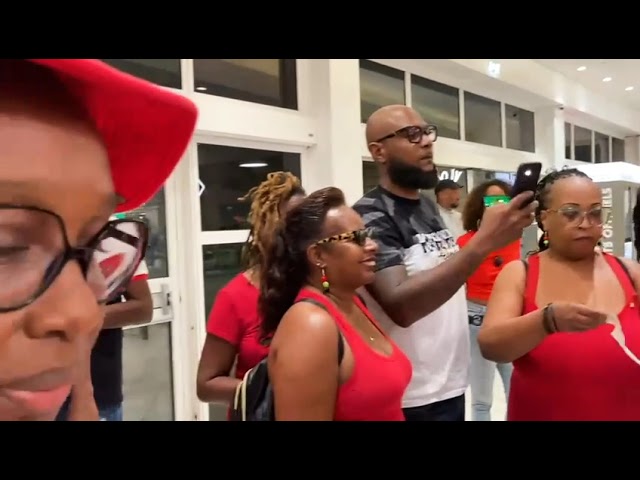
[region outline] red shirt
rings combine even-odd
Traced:
[[[508,421],[640,421],[640,367],[631,360],[611,336],[613,325],[605,324],[595,329],[579,333],[556,333],[549,336],[535,348],[514,362],[508,406]],[[640,317],[637,294],[626,273],[612,255],[605,255],[606,260],[618,279],[625,293],[626,302],[618,316],[626,341],[626,345],[636,356],[640,356]],[[529,258],[524,303],[523,314],[538,310],[535,300],[539,275],[539,255],[533,255]]]
[[[237,349],[236,377],[242,379],[247,371],[259,363],[268,353],[268,348],[260,343],[259,337],[260,333],[260,325],[257,307],[259,295],[258,289],[252,284],[242,272],[236,276],[218,292],[207,322],[207,332],[229,342]]]
[[[335,408],[334,421],[406,421],[402,409],[402,399],[412,376],[412,366],[408,358],[389,337],[385,335],[386,339],[391,343],[393,350],[388,357],[374,350],[370,346],[328,298],[321,294],[305,288],[298,295],[298,299],[309,298],[321,303],[333,317],[343,337],[344,342],[349,346],[354,359],[354,368],[350,377],[338,389]],[[359,307],[371,320],[377,326],[366,306],[357,297],[353,299]]]
[[[481,264],[467,280],[466,284],[467,288],[467,298],[474,300],[488,301],[496,279],[502,268],[512,261],[521,259],[521,241],[517,240],[509,245],[491,253],[485,258]],[[456,240],[461,249],[469,242],[477,232],[473,231],[469,231]]]

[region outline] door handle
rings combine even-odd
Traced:
[[[162,284],[161,289],[161,297],[162,301],[161,305],[162,315],[166,315],[170,314],[172,309],[171,298],[171,292],[168,284]]]

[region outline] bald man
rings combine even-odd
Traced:
[[[468,318],[464,287],[466,280],[489,253],[521,237],[523,229],[532,223],[535,202],[524,206],[532,196],[532,192],[521,194],[509,203],[487,209],[478,232],[465,248],[459,251],[453,236],[444,225],[434,201],[419,191],[433,189],[439,181],[434,159],[434,143],[437,139],[437,128],[424,121],[416,111],[403,105],[393,105],[378,109],[367,121],[366,134],[369,150],[380,171],[380,185],[369,192],[354,205],[368,227],[373,227],[375,239],[379,247],[376,278],[363,294],[368,305],[393,338],[413,362],[413,376],[403,401],[405,416],[408,421],[453,421],[464,420],[465,405],[464,394],[467,388],[470,357]]]

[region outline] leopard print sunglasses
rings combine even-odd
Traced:
[[[336,242],[353,242],[360,246],[365,246],[366,242],[368,238],[372,238],[373,230],[371,227],[362,229],[343,233],[331,236],[323,239],[316,242],[316,245],[319,245]]]

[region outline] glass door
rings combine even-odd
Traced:
[[[149,285],[152,295],[154,308],[152,321],[147,324],[128,327],[124,329],[123,359],[124,419],[137,421],[144,420],[175,420],[172,350],[172,329],[174,317],[172,301],[172,283],[170,277],[167,232],[165,190],[161,189],[147,204],[127,215],[144,218],[148,222],[150,229],[149,245],[145,257],[149,272]]]
[[[247,216],[251,205],[241,199],[250,189],[265,180],[269,172],[280,171],[289,171],[300,177],[300,154],[284,146],[274,150],[272,146],[253,145],[214,144],[201,142],[197,144],[199,184],[200,221],[201,227],[200,240],[202,256],[202,281],[200,305],[204,306],[204,317],[198,331],[203,344],[205,335],[205,324],[218,291],[236,275],[242,272],[241,251],[248,234]],[[228,404],[213,403],[203,406],[208,411],[199,417],[213,421],[226,421]]]

